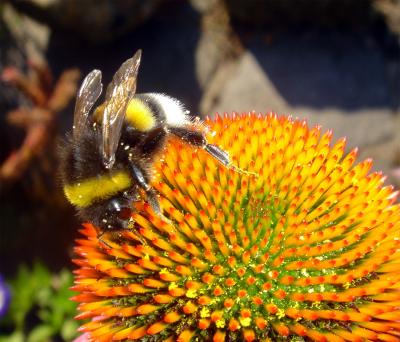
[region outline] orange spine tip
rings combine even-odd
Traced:
[[[178,336],[177,341],[178,342],[187,342],[191,341],[192,337],[195,335],[195,332],[191,330],[185,330]]]
[[[213,342],[223,342],[225,341],[225,337],[226,333],[223,331],[218,331],[214,334],[213,338]]]
[[[158,322],[153,324],[147,329],[146,333],[150,335],[154,335],[164,330],[168,325],[168,324],[160,322]]]
[[[165,315],[163,320],[167,323],[174,323],[180,320],[181,319],[181,315],[180,315],[176,312],[170,312]]]
[[[202,330],[203,330],[207,329],[210,325],[210,320],[206,319],[200,319],[198,323],[198,328]]]
[[[188,302],[184,305],[182,309],[185,314],[190,314],[194,313],[197,310],[197,306],[193,303],[189,301],[190,302]]]
[[[228,326],[229,330],[234,331],[239,330],[241,326],[240,326],[239,322],[235,319],[231,319],[229,322]]]
[[[136,312],[141,315],[146,315],[155,311],[159,309],[159,306],[149,304],[145,304],[138,307],[137,306]]]

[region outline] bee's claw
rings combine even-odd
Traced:
[[[129,220],[126,221],[126,228],[124,229],[132,229],[134,228],[135,220],[131,217],[130,216]]]
[[[104,234],[106,231],[104,230],[102,231],[101,231],[99,235],[98,234],[97,238],[99,242],[100,243],[106,246],[107,249],[111,249],[112,247],[102,238]]]
[[[243,169],[236,166],[231,163],[230,163],[227,167],[238,173],[243,174],[250,176],[259,177],[259,173],[248,171]]]

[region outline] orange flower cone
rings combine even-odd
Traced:
[[[369,173],[372,163],[370,159],[356,164],[356,149],[344,156],[345,139],[331,144],[331,132],[321,133],[319,127],[309,129],[305,122],[271,114],[265,116],[250,114],[219,117],[206,123],[216,134],[208,137],[209,141],[228,151],[234,164],[245,170],[257,173],[258,177],[236,172],[222,166],[202,150],[196,150],[178,140],[171,140],[161,161],[155,164],[156,176],[152,185],[158,190],[164,214],[171,222],[164,222],[143,202],[136,202],[135,229],[118,233],[105,233],[99,242],[97,229],[88,223],[81,231],[84,237],[78,240],[75,250],[78,256],[74,290],[80,292],[73,299],[80,303],[78,319],[87,319],[80,329],[93,341],[130,340],[157,341],[275,341],[285,337],[298,341],[400,341],[400,210],[392,187],[383,185],[385,177],[380,173]]]

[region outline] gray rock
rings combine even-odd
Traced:
[[[333,129],[334,134],[333,141],[343,136],[347,138],[347,151],[357,146],[368,153],[376,160],[376,165],[388,172],[400,145],[393,142],[398,140],[399,121],[391,106],[389,90],[385,76],[385,61],[373,44],[331,45],[322,41],[320,45],[305,41],[300,43],[288,39],[274,47],[250,44],[248,49],[239,60],[234,70],[230,69],[230,74],[226,75],[210,113],[239,112],[255,111],[265,113],[270,111],[307,119],[310,126],[320,124],[323,130]],[[384,146],[381,150],[375,146]],[[369,156],[363,152],[362,157]]]
[[[79,37],[95,43],[108,41],[138,26],[150,16],[157,9],[162,0],[52,0],[11,0],[11,3],[19,10],[27,14],[40,21],[46,22],[51,28],[76,33]]]
[[[243,50],[240,41],[231,26],[230,19],[226,6],[222,0],[208,0],[204,1],[190,0],[191,5],[201,13],[201,28],[199,40],[196,47],[195,58],[196,71],[197,79],[201,88],[206,91],[220,66],[224,63],[226,63],[240,55]]]
[[[298,108],[296,111],[296,116],[306,118],[311,126],[320,124],[323,130],[333,129],[333,141],[341,137],[346,137],[347,141],[347,149],[351,149],[357,146],[362,149],[378,144],[384,143],[394,139],[396,134],[395,117],[389,110],[382,109],[372,110],[366,109],[354,112],[350,115],[346,112],[340,111],[336,109],[326,109],[320,112],[314,110],[307,112],[307,109]]]
[[[392,32],[396,33],[400,39],[400,0],[374,0],[373,3],[375,8],[381,13],[382,13],[385,18],[388,25]]]
[[[233,19],[250,26],[277,26],[286,27],[289,25],[312,25],[316,26],[355,27],[366,24],[374,18],[373,11],[371,8],[371,1],[361,0],[291,0],[245,0],[225,0],[229,9]]]
[[[400,116],[396,115],[390,121],[392,128],[395,133],[392,138],[376,144],[370,145],[360,149],[358,160],[363,160],[366,158],[373,158],[373,170],[378,171],[382,170],[388,177],[386,184],[395,184],[398,188],[400,185],[399,173],[395,174],[394,169],[398,168],[400,164],[400,134],[396,133],[400,131]]]
[[[210,10],[217,5],[218,2],[221,2],[221,0],[189,0],[190,3],[194,9],[201,13],[204,13]]]

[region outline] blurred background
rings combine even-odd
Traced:
[[[57,172],[57,142],[72,126],[74,97],[81,78],[94,68],[103,70],[103,80],[106,85],[118,66],[138,49],[143,49],[137,92],[162,92],[182,100],[193,115],[204,116],[227,112],[274,112],[307,119],[310,125],[321,124],[324,130],[333,129],[335,139],[346,135],[348,151],[357,145],[360,150],[359,160],[372,156],[375,170],[383,170],[389,177],[388,182],[399,185],[400,147],[400,0],[392,0],[57,0],[0,0],[0,317],[0,341],[70,341],[75,335],[76,323],[72,320],[76,307],[67,299],[74,294],[67,289],[72,283],[72,248],[74,239],[79,237],[78,230],[79,224],[60,190]]]

